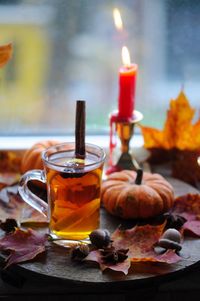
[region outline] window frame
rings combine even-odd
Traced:
[[[7,136],[0,136],[0,150],[24,150],[30,148],[33,144],[43,140],[59,140],[57,141],[61,143],[66,141],[73,142],[74,140],[74,136],[70,135],[62,136],[64,135],[55,135],[57,136],[49,135],[28,136],[14,135],[12,135]],[[98,144],[98,145],[106,150],[109,150],[109,136],[107,135],[86,135],[86,143]],[[130,142],[130,147],[133,148],[138,148],[143,147],[143,143],[144,143],[142,135],[136,133],[133,137]]]

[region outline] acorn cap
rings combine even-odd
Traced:
[[[181,235],[179,231],[173,228],[171,228],[167,229],[164,233],[163,232],[162,239],[165,239],[176,242],[176,243],[180,243],[181,241]]]
[[[178,251],[179,251],[183,248],[182,247],[180,243],[164,238],[161,238],[158,242],[157,246],[158,244],[158,246],[163,248],[166,249],[170,249]]]

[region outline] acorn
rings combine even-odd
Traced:
[[[164,232],[162,236],[159,240],[157,244],[158,246],[163,248],[166,249],[172,249],[178,251],[180,251],[182,249],[181,242],[181,235],[179,231],[175,229],[171,228],[169,228]]]
[[[8,234],[15,231],[15,228],[19,227],[18,226],[17,221],[15,219],[9,218],[7,219],[3,222],[0,220],[0,228]]]
[[[99,248],[103,248],[108,246],[111,241],[110,236],[110,232],[106,229],[98,229],[93,231],[92,231],[89,236],[90,240],[93,245],[99,249]]]
[[[82,261],[89,253],[89,249],[88,245],[84,244],[79,244],[72,248],[71,253],[71,259],[77,261]]]

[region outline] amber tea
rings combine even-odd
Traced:
[[[100,217],[100,191],[102,171],[105,158],[105,152],[98,146],[90,144],[85,145],[86,152],[85,159],[77,159],[75,156],[75,143],[64,143],[52,146],[43,152],[42,157],[44,165],[44,170],[33,170],[29,171],[23,175],[19,184],[19,193],[26,202],[48,218],[50,234],[54,238],[59,238],[67,240],[79,240],[87,238],[90,232],[99,227]],[[31,180],[38,180],[47,184],[48,200],[48,204],[30,191],[27,184]]]
[[[88,154],[84,160],[73,158],[69,158],[70,152],[66,158],[66,153],[59,153],[51,159],[51,162],[56,165],[65,167],[58,171],[54,169],[47,168],[46,172],[47,176],[47,185],[49,186],[50,196],[49,195],[50,203],[50,229],[51,233],[59,237],[78,240],[86,238],[90,232],[99,227],[100,193],[100,188],[102,172],[102,164],[96,168],[91,165],[95,163],[95,159],[94,155]]]

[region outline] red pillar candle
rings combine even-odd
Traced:
[[[125,46],[122,49],[122,59],[124,64],[125,65],[120,68],[119,73],[119,89],[118,110],[118,117],[121,119],[132,119],[133,115],[135,98],[136,80],[136,78],[138,67],[136,64],[131,64],[130,62],[130,58],[128,50]]]

